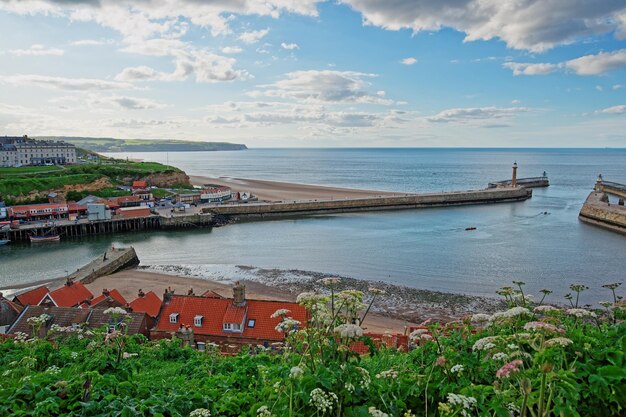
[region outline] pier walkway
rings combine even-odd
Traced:
[[[588,197],[581,209],[579,215],[579,219],[583,222],[626,235],[626,207],[623,205],[610,204],[606,195],[603,191],[593,191]]]

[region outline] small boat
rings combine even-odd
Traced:
[[[10,240],[4,239],[0,239],[0,246],[6,245],[6,244],[10,243]]]
[[[47,242],[56,241],[60,241],[60,236],[58,235],[47,235],[42,236],[38,235],[30,235],[29,238],[32,244],[33,243]]]
[[[465,228],[466,231],[470,231],[477,230],[477,228],[475,227],[469,227]]]

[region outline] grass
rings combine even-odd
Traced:
[[[64,167],[56,166],[23,166],[25,167],[9,168],[0,168],[0,178],[7,176],[20,175],[24,175],[62,171]]]

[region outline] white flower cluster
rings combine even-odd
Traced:
[[[325,286],[330,286],[335,285],[341,282],[341,279],[336,277],[328,277],[326,278],[320,279],[318,282]]]
[[[524,307],[515,307],[503,312],[496,312],[491,316],[490,321],[493,322],[502,319],[506,319],[513,318],[524,315],[529,315],[530,311]]]
[[[107,309],[102,313],[106,314],[115,315],[128,315],[129,313],[124,309],[120,307],[112,307]]]
[[[354,385],[353,384],[348,382],[345,386],[346,390],[351,393],[354,393],[355,389],[356,389]]]
[[[60,372],[60,368],[54,365],[53,365],[49,367],[48,367],[45,372],[48,373],[55,375],[59,373]]]
[[[48,320],[52,317],[45,313],[38,316],[31,317],[26,320],[29,325],[34,326],[38,326],[42,325]]]
[[[353,324],[343,324],[334,328],[334,332],[341,337],[353,338],[363,336],[363,330],[360,326]]]
[[[15,337],[15,342],[17,343],[24,342],[28,339],[28,335],[26,333],[22,332],[16,332]]]
[[[383,371],[377,374],[376,377],[377,378],[379,379],[384,378],[396,379],[398,376],[398,371],[396,371],[392,369],[384,371]]]
[[[572,315],[579,318],[587,317],[591,317],[595,318],[596,314],[593,312],[588,310],[576,308],[570,308],[572,309],[567,309],[566,312],[568,315]]]
[[[365,389],[369,388],[369,386],[371,382],[371,377],[368,371],[365,369],[361,367],[356,367],[355,370],[361,374],[361,380],[359,384],[361,388]]]
[[[78,358],[79,354],[78,352],[71,352],[71,356],[72,360],[76,360]]]
[[[527,322],[524,326],[524,330],[531,331],[542,331],[546,332],[559,333],[563,331],[552,324],[539,321],[533,321]]]
[[[280,317],[285,316],[289,313],[290,313],[290,310],[286,309],[277,309],[271,316],[271,318],[276,318]]]
[[[190,411],[189,417],[210,417],[211,415],[210,411],[208,409],[202,408],[198,408],[200,409],[196,409],[191,412]]]
[[[409,338],[412,343],[416,343],[420,341],[426,341],[434,339],[427,329],[415,329],[409,336]]]
[[[386,291],[385,290],[373,287],[369,287],[368,290],[371,294],[378,295],[385,295],[386,293]]]
[[[386,413],[382,412],[382,411],[377,409],[376,407],[370,406],[368,409],[369,414],[373,417],[388,417],[390,416]]]
[[[479,323],[483,323],[487,322],[491,319],[491,315],[479,313],[477,314],[472,315],[471,320],[472,322]]]
[[[298,379],[304,374],[304,370],[300,367],[299,366],[295,366],[291,368],[289,377],[292,379]]]
[[[138,354],[137,353],[133,353],[123,352],[123,359],[129,359],[129,358],[138,356]]]
[[[469,397],[459,394],[449,393],[447,397],[449,404],[454,405],[458,405],[462,406],[463,410],[462,415],[468,415],[465,411],[471,409],[477,405],[477,400],[473,397]]]
[[[461,364],[457,364],[453,366],[452,367],[450,371],[453,373],[462,373],[464,370],[464,366]]]
[[[496,336],[490,336],[482,338],[475,342],[472,348],[473,351],[484,351],[489,350],[495,347],[495,343],[498,339],[498,337]]]
[[[492,359],[495,361],[507,361],[509,357],[510,356],[505,353],[501,352],[495,352],[497,353],[493,354]]]
[[[534,308],[534,312],[540,312],[542,313],[554,311],[559,311],[559,309],[553,306],[549,305],[541,305]]]
[[[507,349],[511,350],[515,350],[519,348],[518,346],[512,343],[508,344],[507,345]]]
[[[292,318],[286,316],[283,320],[276,325],[275,330],[282,333],[286,333],[295,329],[301,322]]]
[[[332,392],[326,392],[319,388],[315,388],[310,394],[310,399],[309,404],[313,405],[320,413],[324,414],[324,413],[332,411],[334,404],[338,402],[338,396]]]
[[[571,339],[563,337],[556,337],[558,338],[553,338],[546,341],[545,342],[545,346],[550,347],[559,345],[557,346],[565,347],[572,344],[573,342]]]
[[[507,406],[511,416],[516,416],[520,414],[521,410],[519,406],[518,406],[514,403],[509,403]]]
[[[263,405],[265,406],[261,406],[257,411],[257,417],[274,417],[274,416],[267,406]]]

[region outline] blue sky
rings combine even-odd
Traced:
[[[332,146],[593,147],[626,147],[626,3],[622,0],[385,0],[343,0],[330,2],[315,0],[139,0],[0,0],[0,59],[0,135],[52,135],[201,140],[240,142],[252,147],[275,146],[314,147]]]

